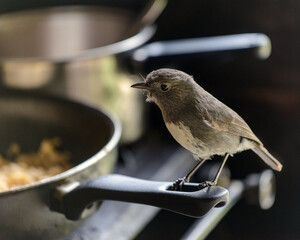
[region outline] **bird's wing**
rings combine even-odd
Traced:
[[[211,126],[212,127],[216,130],[229,133],[235,135],[243,137],[252,140],[256,142],[260,145],[262,145],[261,141],[257,138],[248,125],[238,114],[221,102],[216,99],[213,99],[219,102],[219,104],[217,104],[218,108],[219,109],[215,109],[215,104],[210,105],[213,107],[208,107],[205,116],[205,120],[208,121]]]

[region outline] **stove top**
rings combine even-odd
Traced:
[[[160,213],[165,211],[151,206],[113,201],[104,201],[98,211],[86,220],[77,230],[63,240],[97,240],[116,239],[120,240],[137,239],[146,239],[140,234],[151,225],[151,221]],[[137,144],[132,148],[120,147],[120,162],[117,167],[116,172],[122,174],[145,179],[161,181],[168,181],[172,182],[183,176],[195,165],[195,161],[190,153],[177,145],[167,144],[163,142],[156,141],[155,143],[151,142],[142,142]],[[237,182],[233,182],[229,188],[230,194],[230,199],[226,207],[213,209],[206,215],[199,219],[192,218],[168,212],[169,216],[167,221],[182,222],[182,229],[172,229],[172,235],[179,239],[179,235],[187,239],[196,239],[200,236],[205,237],[239,198],[244,188]]]

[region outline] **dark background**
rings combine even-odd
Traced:
[[[255,206],[249,206],[242,201],[230,211],[213,232],[207,237],[210,239],[300,239],[299,219],[300,215],[300,183],[299,179],[300,167],[300,143],[299,139],[300,127],[300,63],[299,59],[300,47],[300,1],[287,0],[242,1],[234,0],[225,1],[207,0],[190,0],[186,1],[172,0],[158,20],[158,29],[153,41],[197,37],[256,32],[263,33],[270,37],[272,44],[272,53],[269,59],[262,61],[250,57],[226,59],[226,61],[206,62],[194,60],[180,64],[180,69],[194,76],[200,85],[239,113],[246,121],[272,154],[278,158],[283,164],[283,172],[276,173],[277,183],[277,199],[272,209],[265,211]],[[242,177],[250,171],[258,171],[266,167],[254,153],[240,153],[228,161],[234,177]],[[160,236],[164,239],[168,239],[168,231],[161,227]],[[162,119],[156,118],[156,124],[162,126]],[[159,110],[153,108],[154,112]],[[176,228],[181,226],[172,226]]]
[[[299,219],[300,215],[300,183],[299,179],[300,169],[300,143],[299,139],[300,127],[300,63],[299,59],[300,51],[300,1],[292,0],[227,0],[223,1],[211,0],[170,0],[166,8],[157,21],[157,31],[152,41],[243,33],[259,32],[268,35],[272,42],[272,53],[269,59],[263,61],[247,56],[228,58],[221,61],[204,61],[196,57],[180,63],[180,69],[194,76],[200,85],[215,96],[240,114],[273,155],[277,157],[283,164],[283,172],[276,173],[277,181],[277,199],[272,209],[265,211],[261,210],[256,206],[251,206],[241,201],[229,212],[214,230],[206,239],[262,239],[266,240],[283,239],[300,239]],[[258,172],[266,167],[262,161],[253,153],[249,151],[236,155],[228,161],[234,178],[241,178],[254,171]],[[71,0],[60,1],[56,0],[43,1],[29,0],[3,1],[0,5],[0,12],[7,12],[17,9],[31,8],[37,6],[55,5],[59,3],[76,4],[83,1]],[[166,221],[156,227],[155,235],[162,239],[177,239],[172,236],[170,229],[180,228],[175,221],[170,221],[170,216],[175,219],[178,215],[167,213]],[[158,108],[153,106],[151,110],[154,116],[153,125],[172,141],[174,141],[164,127]],[[130,5],[131,0],[115,1],[121,7]],[[155,239],[146,229],[146,235],[140,235],[140,239]],[[111,3],[111,1],[92,0],[87,3],[94,4],[101,2]],[[133,6],[142,4],[146,1],[135,0]],[[164,220],[165,215],[160,218]]]

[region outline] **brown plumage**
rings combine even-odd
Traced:
[[[166,126],[175,139],[184,147],[193,153],[196,158],[205,160],[214,155],[219,155],[232,154],[249,149],[253,150],[265,163],[275,170],[281,171],[282,167],[281,163],[269,153],[260,140],[255,135],[245,121],[234,111],[207,92],[195,82],[193,78],[184,72],[172,69],[160,69],[150,73],[146,78],[144,83],[136,84],[132,87],[145,89],[147,93],[147,101],[154,102],[158,105],[161,110]]]

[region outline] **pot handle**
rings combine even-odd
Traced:
[[[193,56],[197,57],[198,62],[202,57],[204,61],[213,60],[217,60],[228,59],[228,56],[235,56],[239,55],[248,57],[251,56],[262,60],[268,58],[271,53],[271,41],[267,35],[260,33],[245,33],[243,34],[238,34],[207,37],[186,39],[162,41],[150,43],[142,47],[135,50],[129,54],[131,61],[126,60],[129,67],[135,69],[140,68],[146,64],[149,65],[163,62],[164,64],[168,63],[168,59],[172,62],[174,62],[174,57],[176,56],[175,60],[186,60],[185,55],[189,59]]]
[[[76,188],[65,194],[59,199],[56,198],[51,204],[51,209],[63,213],[69,220],[76,220],[80,218],[83,211],[94,202],[105,200],[112,200],[129,202],[154,206],[185,215],[195,217],[200,217],[207,213],[211,208],[224,206],[228,200],[228,191],[224,188],[217,186],[208,187],[199,189],[199,184],[191,183],[184,184],[184,187],[182,191],[175,191],[171,189],[173,183],[169,182],[163,182],[144,180],[116,174],[112,174],[99,177],[95,179],[89,180],[81,184]],[[54,195],[58,196],[61,194],[56,194]]]

